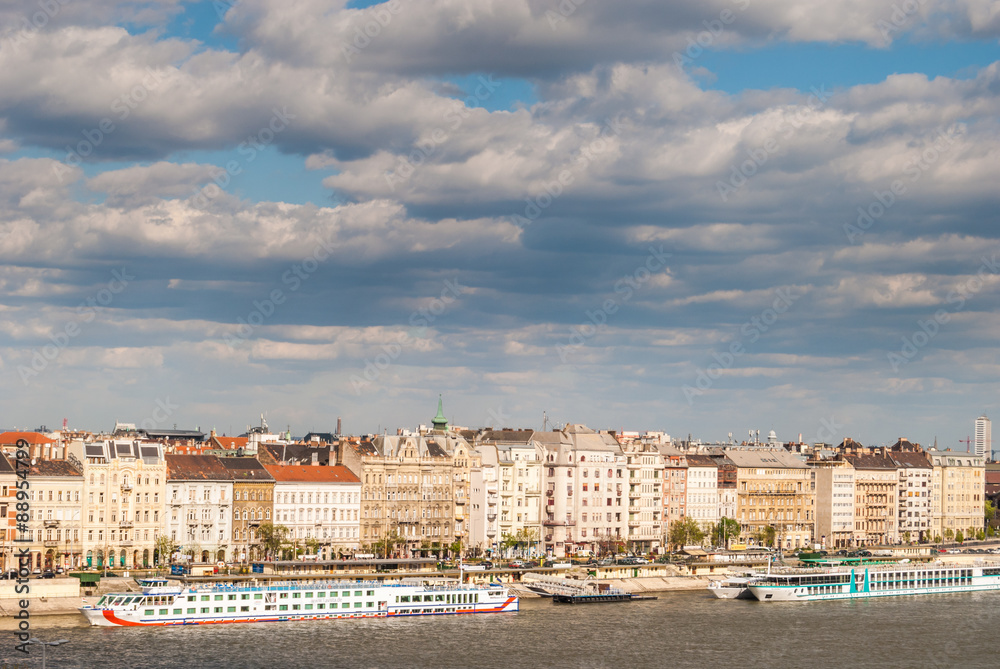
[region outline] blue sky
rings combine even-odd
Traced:
[[[107,427],[116,419],[142,422],[165,397],[180,398],[170,423],[242,427],[260,413],[298,433],[331,428],[339,415],[353,433],[427,423],[442,392],[450,418],[463,425],[539,426],[541,414],[597,428],[654,429],[712,440],[774,428],[781,437],[890,443],[900,436],[959,448],[978,414],[996,412],[998,275],[996,167],[1000,26],[986,1],[928,2],[885,35],[894,3],[836,0],[804,16],[792,1],[622,2],[610,7],[541,1],[398,3],[246,0],[236,3],[82,2],[68,5],[38,30],[7,32],[0,41],[0,240],[1,370],[8,375],[2,424]],[[688,48],[725,11],[734,16],[700,54]],[[4,10],[7,25],[21,25],[15,8]]]

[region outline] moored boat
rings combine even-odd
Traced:
[[[787,572],[762,575],[747,587],[759,601],[803,601],[964,592],[1000,590],[1000,563],[994,562],[986,564],[936,564],[922,567],[910,564],[894,564],[890,565]]]
[[[288,581],[233,580],[189,586],[159,578],[140,580],[142,592],[104,594],[94,605],[85,605],[79,609],[92,626],[148,626],[212,624],[246,622],[272,622],[342,618],[358,618],[512,612],[519,610],[518,598],[500,584],[476,585],[441,579],[405,579],[399,583],[340,581],[325,579],[303,579]]]
[[[754,599],[754,596],[749,589],[749,583],[756,581],[756,576],[734,577],[724,579],[711,581],[707,587],[710,592],[719,599]]]

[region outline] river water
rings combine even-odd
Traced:
[[[795,603],[716,600],[707,591],[660,593],[657,601],[583,605],[556,605],[545,599],[522,599],[519,613],[394,619],[370,619],[161,628],[99,628],[87,626],[81,615],[31,618],[31,632],[44,640],[68,639],[70,643],[47,650],[47,667],[170,668],[384,668],[425,667],[439,669],[474,667],[519,668],[636,667],[772,669],[785,667],[990,668],[1000,665],[995,637],[1000,609],[1000,592]],[[29,663],[14,648],[12,619],[1,620],[0,658],[33,667],[41,666],[40,648],[33,648]]]

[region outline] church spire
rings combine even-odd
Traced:
[[[434,427],[434,430],[445,431],[447,430],[447,420],[443,413],[443,403],[440,393],[437,414],[432,420],[432,423]]]

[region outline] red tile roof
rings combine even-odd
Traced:
[[[218,442],[219,447],[230,450],[234,450],[240,448],[246,448],[248,441],[248,437],[238,437],[220,436],[216,435],[213,439]]]
[[[24,439],[30,444],[49,444],[56,443],[56,440],[49,438],[42,434],[35,432],[7,431],[0,434],[0,445],[15,445],[19,439]]]
[[[273,476],[276,482],[310,482],[349,483],[360,483],[360,479],[345,466],[295,465],[277,465],[263,464],[264,468]]]

